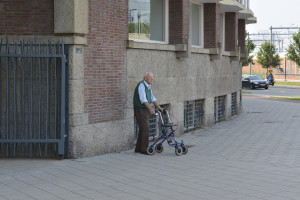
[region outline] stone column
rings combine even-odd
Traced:
[[[225,112],[225,120],[228,121],[231,119],[231,114],[232,104],[231,106],[232,102],[232,94],[230,93],[226,95],[225,100],[225,109],[226,107]]]
[[[214,125],[214,97],[209,97],[211,98],[206,98],[204,104],[204,114],[205,112],[204,121],[204,126],[206,127],[210,127]]]
[[[69,64],[70,68],[69,85],[69,100],[70,98],[69,107],[70,107],[69,111],[70,125],[69,130],[70,150],[70,157],[73,157],[72,154],[74,134],[75,127],[81,125],[88,124],[88,116],[84,112],[84,47],[86,44],[86,38],[85,36],[88,32],[88,4],[89,4],[88,0],[54,0],[54,33],[55,35],[65,39],[66,42],[69,46]]]

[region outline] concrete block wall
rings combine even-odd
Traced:
[[[133,110],[132,99],[134,89],[138,82],[143,79],[144,74],[149,71],[154,74],[154,82],[152,86],[154,96],[157,98],[160,104],[166,104],[170,105],[170,112],[176,117],[179,126],[176,133],[181,135],[184,131],[183,127],[184,121],[184,102],[193,100],[204,99],[204,125],[208,127],[214,125],[214,97],[223,95],[227,95],[226,102],[226,120],[231,119],[231,93],[240,91],[241,85],[241,67],[239,63],[235,61],[231,62],[229,57],[223,56],[222,60],[218,61],[210,61],[210,56],[206,54],[198,54],[192,53],[189,58],[181,59],[176,59],[176,52],[167,51],[132,49],[127,49],[127,70],[128,76],[127,84],[127,109]]]

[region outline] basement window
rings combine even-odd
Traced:
[[[225,108],[226,110],[225,101],[225,95],[223,96],[219,96],[214,98],[214,122],[217,123],[225,120]]]
[[[203,110],[204,100],[197,100],[193,101],[186,101],[184,105],[184,128],[186,132],[200,128],[202,128],[203,124],[203,120],[204,112]]]

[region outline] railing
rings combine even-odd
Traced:
[[[245,10],[248,10],[249,8],[250,0],[235,0],[244,6]]]

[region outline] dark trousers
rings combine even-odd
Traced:
[[[149,117],[150,113],[148,109],[142,109],[134,107],[134,114],[136,118],[137,123],[139,127],[139,131],[136,145],[135,152],[137,152],[146,153],[149,143]]]

